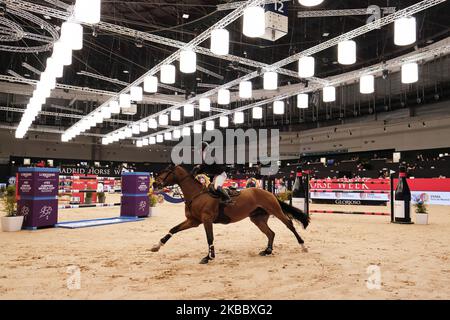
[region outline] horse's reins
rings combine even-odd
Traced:
[[[194,199],[196,198],[205,192],[205,189],[201,189],[203,190],[197,194],[193,196],[191,200],[185,200],[185,198],[180,194],[181,199],[184,201],[189,210]],[[169,176],[169,174],[173,174],[176,179],[176,176],[173,169],[167,171],[169,172],[163,180],[162,184],[164,184]],[[189,178],[189,175],[187,175],[179,181],[177,182],[179,183],[181,189],[181,183],[185,180]]]

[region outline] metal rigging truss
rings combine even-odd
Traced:
[[[128,86],[119,92],[116,97],[110,99],[86,116],[87,118],[99,110],[103,107],[107,105],[121,94],[129,91],[131,87],[136,86],[141,84],[147,76],[153,75],[160,71],[161,67],[166,64],[170,64],[178,59],[182,49],[192,49],[196,47],[201,43],[210,37],[211,32],[215,29],[223,28],[237,19],[241,16],[246,8],[262,4],[264,0],[248,0],[246,3],[229,14],[204,31],[188,43],[155,66],[132,83]],[[67,130],[70,130],[73,126],[72,127]]]
[[[123,35],[129,37],[155,43],[180,49],[187,45],[186,43],[176,40],[152,34],[121,26],[105,22],[101,22],[95,25],[100,30]],[[3,2],[7,3],[9,7],[30,11],[41,14],[46,15],[63,20],[68,20],[70,13],[20,0],[0,0],[0,3]],[[256,68],[264,68],[269,65],[257,61],[233,55],[217,56],[205,47],[198,46],[192,49],[197,53],[249,66]],[[286,69],[280,69],[278,73],[291,77],[298,78],[297,72]],[[221,75],[216,74],[202,67],[198,67],[197,70],[218,78],[223,79]],[[318,79],[313,79],[314,81]]]
[[[357,9],[349,9],[331,10],[299,11],[296,16],[300,18],[323,17],[346,16],[367,15],[373,14],[373,10],[369,8]],[[385,14],[391,14],[396,11],[396,7],[384,7],[379,9]]]
[[[81,71],[77,73],[77,74],[86,76],[116,84],[124,86],[128,86],[129,84],[128,82],[120,81],[122,80],[115,79],[97,74],[92,73],[85,71]],[[160,83],[159,82],[158,86],[173,91],[184,94],[186,91],[172,86]]]
[[[81,87],[70,85],[56,83],[56,88],[65,90],[81,92],[95,95],[98,97],[94,100],[104,100],[114,96],[117,94],[114,92],[108,91],[89,88],[87,87]],[[143,103],[156,104],[173,104],[175,100],[171,100],[163,97],[168,97],[168,96],[160,96],[156,95],[150,96],[144,95]],[[38,81],[21,77],[17,77],[2,75],[0,75],[0,81],[4,81],[18,83],[22,83],[32,85],[36,85]],[[169,96],[174,97],[176,96]]]
[[[373,22],[364,25],[327,41],[321,43],[315,46],[277,62],[265,69],[270,70],[277,71],[282,67],[297,61],[300,57],[310,56],[329,48],[338,45],[338,43],[355,38],[371,31],[394,22],[397,19],[410,16],[446,1],[447,0],[423,0],[411,6],[396,12]],[[156,117],[159,115],[180,107],[187,103],[193,103],[197,101],[201,98],[207,97],[217,93],[221,89],[228,89],[237,85],[242,81],[250,80],[261,75],[262,71],[258,70],[244,76],[199,95],[154,114],[136,122],[148,121],[148,119]],[[315,84],[310,84],[308,88],[315,87],[320,88],[325,85],[316,82]],[[119,129],[111,133],[112,134],[120,130]]]
[[[417,52],[411,53],[388,61],[384,63],[380,63],[369,67],[336,76],[330,77],[326,79],[330,85],[340,85],[353,82],[358,79],[363,75],[370,74],[377,75],[381,74],[383,70],[395,70],[400,68],[403,63],[410,62],[423,62],[434,59],[437,57],[450,54],[450,38],[448,38],[439,42],[422,49]],[[162,130],[146,136],[146,138],[152,137],[162,133],[169,132],[174,129],[181,129],[182,127],[195,125],[194,124],[216,119],[222,116],[227,116],[239,111],[244,111],[259,106],[263,106],[274,102],[274,101],[286,99],[301,93],[310,93],[324,88],[319,84],[312,84],[305,88],[300,89],[294,86],[285,92],[274,97],[236,108],[232,110],[227,110],[219,114],[216,114],[205,118],[181,125],[170,130]]]

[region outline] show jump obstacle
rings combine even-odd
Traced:
[[[58,217],[58,192],[59,170],[55,168],[19,168],[18,175],[18,194],[19,198],[18,205],[18,211],[24,218],[23,228],[34,230],[41,227],[46,227],[53,226],[57,223]]]
[[[144,217],[149,217],[149,199],[148,194],[149,190],[150,174],[141,172],[130,172],[122,174],[122,186],[121,209],[121,216]]]
[[[401,166],[399,180],[396,182],[392,174],[389,179],[360,179],[356,180],[342,179],[310,179],[308,174],[302,173],[297,173],[296,181],[300,179],[305,191],[301,203],[308,204],[311,199],[326,199],[328,195],[339,198],[342,194],[357,196],[358,199],[366,199],[370,197],[377,197],[377,199],[389,206],[389,213],[385,212],[359,211],[337,210],[311,210],[308,205],[301,205],[300,210],[310,213],[341,214],[375,215],[390,216],[392,223],[396,223],[411,224],[411,195],[406,178],[406,170]],[[263,180],[263,188],[268,191],[276,195],[276,182],[274,177],[268,177]],[[292,187],[296,185],[291,179],[287,179],[287,188],[292,191]],[[371,202],[359,201],[357,205],[367,205]],[[368,185],[372,187],[368,190],[364,190]],[[293,204],[292,196],[289,203]]]
[[[52,227],[57,226],[61,227],[74,228],[137,221],[141,218],[149,216],[149,200],[148,196],[150,177],[149,173],[136,172],[130,173],[124,173],[122,176],[122,191],[120,217],[66,222],[58,224],[58,196],[59,170],[56,168],[30,168],[19,168],[17,176],[18,196],[18,213],[24,216],[24,220],[23,229],[35,230],[44,227]],[[118,204],[92,204],[91,207],[106,206],[114,206]],[[70,205],[71,208],[82,207],[78,205]]]

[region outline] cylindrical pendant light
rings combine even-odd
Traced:
[[[183,108],[183,111],[184,117],[193,117],[194,115],[194,105],[192,104],[185,104]]]
[[[225,29],[214,29],[211,33],[211,51],[215,54],[220,56],[223,55],[227,55],[229,52],[229,32]]]
[[[101,114],[104,120],[105,119],[110,119],[111,117],[111,111],[109,107],[110,106],[105,106],[101,108]]]
[[[136,135],[140,133],[140,126],[137,124],[133,124],[132,127],[132,132],[135,136]]]
[[[65,43],[60,40],[56,42],[55,43],[53,49],[52,58],[53,56],[55,60],[62,65],[66,66],[71,65],[72,61],[72,51],[70,47]]]
[[[196,70],[197,63],[196,54],[195,52],[189,49],[186,49],[181,51],[180,56],[180,71],[187,74],[194,73]]]
[[[243,33],[248,37],[253,37],[251,38],[263,36],[265,32],[265,12],[263,7],[257,6],[252,6],[245,9],[243,15]]]
[[[143,145],[143,144],[142,140],[137,140],[136,143],[137,148],[138,147],[142,147]]]
[[[131,127],[128,127],[124,129],[124,132],[125,138],[131,138],[133,136],[133,132]]]
[[[144,78],[144,91],[150,93],[156,93],[157,91],[158,84],[158,80],[156,76],[148,76]]]
[[[92,24],[96,24],[100,22],[101,10],[101,0],[76,0],[74,8],[74,13],[75,19],[81,22]]]
[[[83,28],[80,24],[73,22],[64,22],[61,27],[61,40],[66,46],[71,48],[73,50],[81,50],[83,47]]]
[[[209,98],[200,98],[199,101],[199,110],[202,112],[210,112],[211,108],[211,102]]]
[[[206,131],[211,131],[215,129],[215,122],[213,120],[209,120],[205,122],[205,125]]]
[[[331,86],[327,86],[323,88],[323,102],[332,102],[336,100],[336,91],[335,87]]]
[[[160,80],[162,83],[169,84],[174,84],[175,82],[175,71],[176,73],[175,66],[173,65],[167,64],[161,66],[160,75]]]
[[[125,108],[130,108],[131,106],[131,98],[129,94],[124,94],[126,93],[119,95],[119,104],[122,109]]]
[[[394,25],[394,43],[399,46],[403,46],[413,44],[416,40],[416,19],[413,17],[406,17],[395,20]]]
[[[181,113],[180,109],[172,109],[170,113],[170,117],[171,121],[180,121],[181,119]]]
[[[167,126],[169,121],[168,115],[166,114],[161,114],[160,116],[159,114],[158,120],[158,124],[162,126]]]
[[[164,136],[162,134],[158,134],[156,137],[156,142],[158,143],[162,143],[164,140]]]
[[[236,124],[240,124],[244,123],[244,113],[239,111],[238,111],[234,113],[234,123]]]
[[[404,84],[409,84],[414,83],[418,81],[418,64],[414,62],[410,63],[407,63],[402,65],[401,70],[401,82]]]
[[[315,73],[315,61],[314,57],[313,57],[307,56],[309,57],[301,57],[299,60],[299,67],[298,71],[299,77],[304,78],[313,77]]]
[[[182,132],[182,136],[190,136],[191,132],[191,131],[190,127],[183,127]]]
[[[202,132],[202,124],[198,123],[197,123],[193,125],[193,133],[196,134],[201,134]]]
[[[140,132],[143,133],[147,132],[148,130],[148,126],[146,122],[142,122],[138,125],[140,125]]]
[[[111,112],[111,114],[119,114],[120,112],[120,107],[118,101],[114,100],[110,102],[109,105]]]
[[[252,98],[252,82],[250,81],[241,81],[239,85],[239,97],[243,99],[248,99]]]
[[[309,7],[316,6],[322,3],[325,0],[298,0],[298,1],[301,5]]]
[[[355,63],[356,61],[356,42],[352,40],[346,40],[348,41],[343,41],[338,44],[338,62],[341,64],[346,65],[350,65]]]
[[[164,140],[168,141],[172,140],[172,133],[170,132],[165,132],[164,135]]]
[[[226,89],[220,89],[218,92],[218,104],[221,105],[228,105],[230,102],[230,91]]]
[[[219,119],[219,126],[223,128],[225,128],[229,126],[229,120],[228,116],[221,116]]]
[[[308,94],[304,94],[302,93],[297,95],[297,107],[303,109],[307,109],[309,106],[309,98]]]
[[[276,72],[268,71],[270,72],[265,72],[263,78],[263,86],[265,90],[277,90],[278,86],[278,75]]]
[[[154,137],[150,137],[149,140],[149,144],[152,145],[156,144],[156,137],[152,136]]]
[[[285,106],[284,101],[275,101],[273,105],[273,113],[277,115],[283,115],[285,110]]]
[[[374,76],[372,75],[362,75],[360,79],[360,93],[363,94],[369,94],[374,93]]]
[[[143,91],[142,87],[138,86],[134,86],[130,88],[130,96],[132,101],[139,102],[143,100]]]
[[[148,120],[148,125],[149,129],[157,129],[158,125],[156,119],[152,118]]]
[[[253,107],[252,112],[252,118],[255,119],[262,119],[263,115],[263,111],[261,107]]]
[[[174,140],[176,140],[180,139],[181,135],[181,131],[179,129],[175,129],[173,132],[172,136]]]
[[[149,139],[148,138],[144,138],[143,140],[142,138],[142,142],[143,146],[148,146],[149,144]]]

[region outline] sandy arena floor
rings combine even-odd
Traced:
[[[309,248],[309,253],[302,253],[292,234],[274,217],[268,222],[276,233],[274,253],[271,257],[259,257],[258,252],[266,246],[266,238],[248,219],[233,225],[215,225],[216,260],[207,265],[198,265],[199,260],[208,252],[203,226],[176,234],[158,253],[149,252],[150,247],[184,218],[182,205],[164,204],[158,208],[159,214],[142,222],[137,222],[82,229],[50,229],[12,233],[0,233],[2,248],[0,258],[0,299],[271,299],[450,299],[450,207],[430,207],[430,226],[389,224],[389,217],[344,215],[314,214],[308,231],[297,227]],[[79,220],[87,218],[110,217],[119,216],[119,207],[60,210],[60,220]],[[366,269],[372,265],[380,266],[381,274],[381,289],[368,289],[366,283],[369,276]],[[79,267],[81,278],[80,289],[68,288],[67,281],[73,277],[70,266]]]

